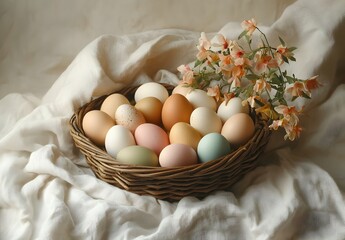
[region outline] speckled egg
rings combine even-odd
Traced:
[[[146,122],[144,117],[142,113],[133,106],[129,104],[124,104],[120,106],[119,106],[116,111],[115,116],[116,123],[123,126],[127,128],[133,133],[138,126]]]

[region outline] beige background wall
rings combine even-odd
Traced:
[[[79,51],[88,43],[100,35],[107,33],[121,35],[163,28],[178,28],[200,32],[216,32],[229,21],[241,21],[245,19],[255,17],[260,24],[269,25],[280,16],[283,10],[294,1],[290,0],[246,0],[242,1],[232,0],[188,0],[161,1],[151,0],[108,0],[104,1],[80,0],[71,1],[67,0],[57,1],[35,0],[20,1],[0,0],[0,99],[8,93],[17,92],[22,93],[29,92],[41,97],[68,65]]]

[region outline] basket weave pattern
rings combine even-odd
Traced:
[[[192,196],[200,198],[204,197],[214,191],[227,189],[247,173],[253,169],[258,165],[257,159],[264,149],[269,140],[271,132],[268,127],[268,122],[254,114],[253,117],[255,124],[255,134],[247,143],[231,153],[221,158],[204,163],[194,165],[178,167],[153,167],[129,165],[121,163],[106,153],[105,148],[101,149],[85,136],[82,126],[82,121],[85,114],[90,110],[100,109],[101,104],[108,95],[104,95],[82,106],[70,119],[70,132],[74,140],[75,144],[85,156],[88,163],[92,170],[98,178],[106,182],[115,186],[140,195],[151,195],[158,199],[162,199],[172,201],[178,200],[186,196]],[[138,87],[130,87],[118,92],[124,95],[129,99],[133,99],[134,92]],[[164,85],[170,93],[174,86],[169,85]]]

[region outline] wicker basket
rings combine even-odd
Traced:
[[[204,163],[189,166],[177,167],[154,167],[127,165],[119,162],[89,140],[84,134],[82,127],[82,121],[84,116],[89,110],[100,109],[101,104],[108,95],[104,95],[82,106],[70,119],[70,132],[74,140],[75,144],[85,156],[89,165],[97,177],[106,182],[115,186],[140,195],[151,195],[158,199],[162,199],[172,201],[178,200],[186,196],[193,196],[199,198],[205,197],[213,191],[222,190],[226,190],[241,178],[245,174],[255,168],[258,164],[258,157],[268,142],[271,132],[268,127],[268,123],[255,114],[252,114],[255,124],[255,134],[247,143],[231,153],[221,158]],[[134,93],[137,87],[132,87],[119,91],[129,99],[133,99]],[[163,84],[170,93],[174,86]]]

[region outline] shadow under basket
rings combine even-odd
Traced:
[[[202,198],[208,195],[212,192],[220,190],[227,190],[247,173],[257,167],[258,163],[258,157],[263,151],[269,140],[271,132],[268,127],[268,122],[253,112],[251,114],[255,124],[255,134],[245,145],[241,146],[231,153],[218,159],[203,163],[188,166],[176,167],[150,167],[124,164],[119,162],[114,158],[107,154],[104,148],[97,147],[91,140],[86,137],[82,128],[82,121],[85,114],[89,111],[99,109],[104,99],[111,94],[95,99],[81,107],[70,119],[70,132],[74,140],[75,144],[85,156],[88,164],[98,178],[108,183],[125,190],[141,195],[149,195],[159,199],[171,201],[176,201],[186,196],[193,196],[198,198]],[[133,100],[134,92],[139,87],[130,87],[118,92],[126,96],[129,100]],[[174,86],[163,84],[170,94]]]

